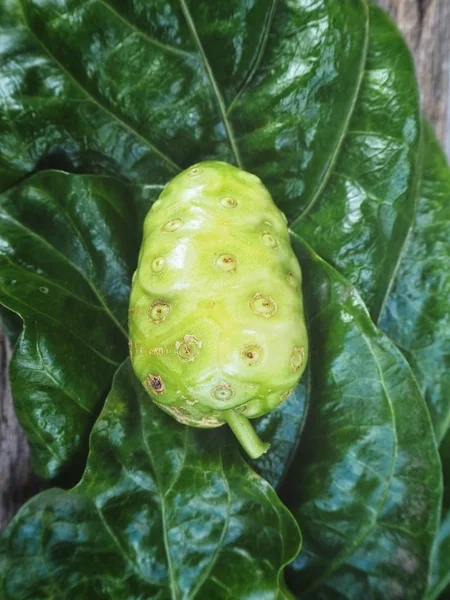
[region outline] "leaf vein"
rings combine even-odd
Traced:
[[[179,0],[182,11],[184,15],[194,41],[202,58],[205,69],[213,91],[213,94],[216,100],[233,154],[237,165],[239,168],[243,168],[237,144],[230,121],[228,119],[227,113],[224,101],[210,64],[207,58],[197,31],[188,7],[185,0]]]
[[[341,131],[332,154],[328,165],[320,183],[316,191],[308,204],[302,212],[290,222],[290,227],[294,228],[298,223],[302,219],[309,213],[319,198],[325,188],[340,154],[343,143],[350,125],[351,119],[354,113],[365,72],[369,38],[368,31],[368,17],[366,21],[365,37],[360,60],[358,77],[353,95],[346,118],[343,122]],[[367,2],[364,2],[367,13],[368,11]]]
[[[96,0],[102,5],[119,19],[119,20],[138,34],[151,44],[163,50],[184,58],[191,58],[196,55],[189,52],[161,42],[150,36],[145,31],[134,24],[115,9],[105,0]]]
[[[89,99],[93,103],[115,120],[123,127],[129,131],[145,144],[170,167],[173,171],[177,172],[181,171],[181,167],[149,140],[117,114],[106,106],[91,94],[81,82],[77,79],[73,73],[60,62],[31,27],[28,22],[25,15],[25,11],[23,7],[23,0],[19,0],[22,10],[24,23],[41,47],[54,62],[67,76]]]

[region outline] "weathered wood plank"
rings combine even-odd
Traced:
[[[378,4],[389,11],[397,23],[404,35],[415,59],[416,68],[421,94],[423,112],[432,124],[449,158],[450,158],[450,0],[377,0]]]
[[[434,126],[441,141],[450,157],[450,23],[450,0],[378,0],[378,3],[390,12],[404,34],[414,56],[421,92],[424,113]],[[38,483],[31,471],[27,446],[24,436],[14,416],[6,368],[10,352],[4,336],[0,330],[0,532],[24,501],[38,490]]]
[[[10,348],[3,331],[0,331],[0,531],[7,524],[18,508],[32,495],[38,491],[38,483],[31,470],[28,448],[24,434],[15,417],[12,403],[12,399],[7,374],[7,367],[10,357]]]

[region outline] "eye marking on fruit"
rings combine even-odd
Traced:
[[[264,356],[264,351],[262,347],[258,345],[254,344],[247,344],[242,348],[240,353],[241,357],[248,366],[254,366],[260,363]]]
[[[184,224],[183,219],[179,218],[175,218],[170,220],[165,223],[161,230],[167,233],[176,231],[183,227]]]
[[[163,394],[164,390],[164,384],[161,377],[155,375],[149,374],[145,380],[144,382],[144,386],[148,389],[150,389],[157,394]]]
[[[178,356],[185,362],[191,362],[195,360],[199,353],[202,346],[202,342],[199,339],[192,335],[185,335],[182,341],[177,341],[175,345]]]
[[[203,172],[203,169],[199,167],[194,167],[189,171],[188,176],[191,177],[195,177],[199,175]]]
[[[262,235],[262,240],[264,244],[268,247],[274,248],[274,249],[278,247],[278,244],[276,239],[271,233],[266,231]]]
[[[282,403],[288,399],[294,391],[294,388],[288,390],[287,391],[280,395],[279,403],[281,404]]]
[[[277,313],[278,309],[277,305],[271,296],[263,296],[259,293],[256,293],[252,299],[249,304],[253,312],[266,318],[270,318]]]
[[[186,425],[197,425],[196,420],[186,408],[178,406],[169,406],[158,402],[154,400],[155,404],[171,415],[179,422]]]
[[[161,356],[165,355],[169,353],[169,349],[166,347],[161,347],[147,348],[145,352],[144,353],[149,355],[160,356]]]
[[[295,372],[302,368],[304,363],[305,352],[304,347],[295,347],[291,355],[290,362],[291,367],[294,372]]]
[[[160,273],[164,270],[165,266],[165,258],[161,256],[157,256],[152,262],[151,266],[153,273]]]
[[[225,208],[233,208],[237,206],[237,201],[233,198],[229,197],[225,197],[220,200],[220,205]]]
[[[234,411],[238,413],[242,413],[246,411],[247,409],[247,405],[245,404],[243,405],[241,405],[235,408],[234,407]]]
[[[234,395],[234,391],[231,385],[227,383],[223,382],[217,386],[212,390],[212,396],[218,400],[225,401],[230,400]]]
[[[169,314],[171,309],[168,304],[158,300],[153,303],[150,308],[148,314],[149,320],[155,324],[159,324],[165,320]]]
[[[130,316],[135,317],[137,317],[140,311],[140,307],[135,305],[136,306],[131,307],[130,305],[129,312]]]
[[[169,349],[163,346],[159,347],[145,347],[144,345],[136,343],[135,346],[135,350],[134,354],[139,355],[146,355],[163,356],[169,354]]]
[[[218,418],[208,416],[204,416],[201,420],[201,424],[206,427],[216,427],[224,424],[224,422],[217,419]]]
[[[237,267],[237,260],[235,256],[231,254],[222,254],[216,259],[215,263],[217,267],[221,270],[225,272],[234,272]]]
[[[294,276],[291,272],[288,272],[287,276],[287,280],[289,284],[289,285],[295,289],[297,289],[297,282]]]

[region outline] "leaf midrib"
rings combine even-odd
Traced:
[[[101,4],[123,23],[144,39],[149,43],[162,50],[173,54],[179,57],[191,59],[194,55],[189,52],[168,44],[163,43],[152,37],[130,21],[125,17],[105,0],[96,0]]]
[[[139,402],[140,429],[143,443],[149,458],[154,474],[156,484],[158,489],[161,502],[161,515],[164,547],[167,560],[170,588],[172,594],[173,600],[178,600],[179,596],[177,592],[177,588],[175,579],[174,572],[167,534],[168,533],[165,500],[165,494],[163,493],[162,486],[157,473],[156,463],[151,449],[146,437],[144,430],[144,416],[142,413],[142,408]]]
[[[411,195],[413,199],[413,207],[412,214],[405,237],[398,253],[397,258],[393,266],[384,295],[378,308],[371,312],[372,317],[377,326],[380,323],[390,295],[396,281],[398,273],[401,267],[402,260],[408,249],[415,223],[415,219],[421,191],[421,184],[424,166],[424,133],[423,122],[421,122],[421,129],[418,152],[415,163],[415,174],[413,188]]]
[[[62,383],[57,380],[48,369],[44,360],[42,352],[40,345],[40,338],[36,320],[35,322],[35,327],[37,339],[36,340],[36,350],[39,358],[41,362],[42,367],[41,371],[44,372],[47,377],[62,391],[64,395],[78,407],[92,417],[94,416],[94,412],[88,407],[83,404],[76,396],[72,396]]]
[[[117,368],[121,364],[113,360],[103,354],[98,350],[92,346],[85,340],[76,335],[76,334],[65,326],[62,322],[58,321],[50,315],[37,310],[36,308],[28,304],[22,300],[19,300],[14,296],[2,290],[1,293],[10,298],[21,304],[30,310],[30,314],[34,313],[43,317],[56,324],[60,328],[66,331],[85,346],[91,350],[94,354],[98,355],[101,359]],[[27,323],[27,317],[24,318],[25,323]]]
[[[46,448],[50,455],[56,460],[58,464],[62,464],[64,460],[55,450],[53,447],[53,444],[48,443],[43,437],[40,430],[36,425],[30,418],[27,410],[22,410],[21,414],[21,418],[22,424],[25,420],[28,425],[28,430],[32,430],[37,438],[41,441],[42,445]],[[14,398],[16,407],[22,404],[20,395]],[[13,360],[16,350],[15,348],[11,360]]]
[[[243,168],[243,166],[235,137],[233,132],[232,127],[227,115],[227,111],[225,105],[222,95],[220,91],[210,64],[207,57],[200,39],[193,19],[185,0],[178,0],[182,11],[185,17],[187,24],[201,57],[219,110],[236,163],[239,168]]]
[[[28,22],[23,4],[23,0],[19,0],[21,10],[24,24],[44,51],[70,80],[75,84],[90,101],[106,113],[113,119],[139,139],[167,164],[171,170],[177,172],[181,171],[181,167],[132,126],[103,104],[85,88],[83,84],[60,62],[31,27]]]
[[[107,533],[113,541],[115,545],[125,561],[136,575],[145,581],[153,586],[158,587],[163,587],[160,583],[151,579],[147,578],[135,567],[134,563],[127,554],[122,547],[120,542],[107,522],[100,507],[97,504],[94,498],[89,498],[94,506],[102,524],[105,529]]]
[[[22,228],[29,236],[33,237],[43,244],[58,256],[59,256],[62,261],[66,263],[80,275],[97,298],[100,304],[99,309],[104,311],[107,315],[115,324],[127,341],[128,339],[128,335],[118,320],[109,308],[96,286],[89,279],[84,272],[80,270],[79,267],[55,247],[51,245],[49,241],[22,223],[13,218],[8,212],[3,211],[3,215],[9,220],[15,224],[18,228]],[[72,293],[67,290],[68,294]],[[8,295],[13,298],[15,296]],[[89,304],[86,301],[85,304]]]
[[[339,135],[334,149],[331,155],[328,166],[316,191],[308,204],[293,220],[289,225],[293,229],[300,221],[306,217],[318,200],[325,188],[332,174],[338,159],[352,119],[357,102],[359,98],[359,94],[366,70],[366,66],[369,41],[369,10],[367,0],[362,0],[366,15],[366,22],[364,42],[361,54],[358,77],[354,92],[347,115],[343,123],[340,135]]]
[[[333,560],[329,567],[323,571],[319,577],[303,590],[305,594],[316,588],[327,579],[328,576],[336,572],[364,541],[375,528],[379,521],[379,517],[383,509],[389,494],[394,476],[397,462],[398,450],[398,441],[396,425],[396,419],[393,407],[393,403],[387,391],[381,366],[369,340],[365,334],[361,336],[374,359],[375,364],[380,375],[379,379],[383,392],[388,404],[392,420],[392,429],[394,440],[391,467],[382,496],[374,509],[374,516],[363,529],[359,536],[355,537],[352,543]]]
[[[44,283],[55,289],[58,289],[82,304],[94,310],[102,312],[105,310],[100,305],[94,304],[76,294],[71,290],[62,286],[49,278],[29,270],[11,260],[9,255],[0,254],[0,263],[3,261],[9,264],[15,270],[26,273],[28,279],[31,280],[35,279],[40,280]],[[22,301],[20,297],[18,301]]]
[[[188,600],[190,598],[194,599],[211,574],[219,556],[219,553],[222,548],[226,533],[227,533],[230,519],[231,509],[231,490],[224,470],[222,448],[219,453],[220,459],[220,467],[223,479],[227,492],[227,510],[221,534],[207,569],[206,569],[202,578],[194,589],[189,595]]]
[[[265,25],[261,41],[257,53],[246,77],[240,89],[239,89],[227,108],[226,114],[229,116],[238,102],[240,98],[245,91],[247,86],[250,82],[258,69],[267,46],[270,32],[277,6],[278,0],[272,0],[270,8]]]
[[[302,591],[305,594],[316,588],[326,580],[328,576],[336,571],[355,551],[359,547],[378,524],[378,518],[381,513],[389,494],[395,472],[398,453],[398,441],[395,412],[393,407],[393,403],[386,387],[383,371],[379,361],[373,349],[371,341],[366,334],[362,334],[362,338],[374,360],[379,375],[379,379],[391,416],[392,429],[394,440],[393,450],[392,454],[391,467],[382,496],[374,509],[375,513],[374,517],[368,521],[366,528],[361,532],[345,550],[342,550],[328,568],[321,572],[320,576]],[[302,237],[291,230],[288,231],[301,243],[303,243]],[[328,270],[334,270],[327,262],[320,258],[320,260]],[[365,318],[370,319],[368,312]]]

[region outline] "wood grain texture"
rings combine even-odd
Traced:
[[[10,388],[7,375],[7,367],[10,357],[10,346],[2,329],[0,335],[0,531],[9,521],[16,511],[28,498],[39,490],[39,483],[32,473],[29,458],[28,446],[24,434],[15,418]]]
[[[390,12],[402,31],[414,56],[420,88],[424,113],[434,126],[439,138],[450,157],[450,22],[450,0],[377,0],[378,4]],[[6,374],[10,351],[0,326],[0,531],[4,528],[12,516],[25,500],[38,491],[39,483],[32,474],[29,462],[29,456],[25,437],[14,416],[10,391]]]
[[[450,159],[450,0],[377,0],[377,3],[390,13],[404,35],[414,57],[421,95],[422,107],[425,115],[433,125],[449,159]]]

